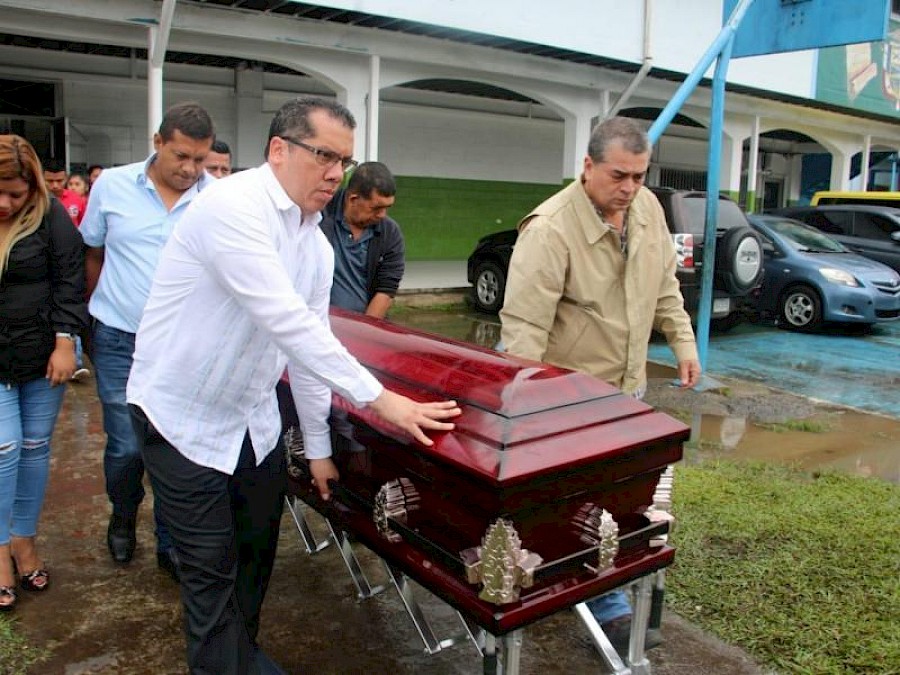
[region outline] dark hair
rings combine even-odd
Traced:
[[[63,161],[55,158],[50,158],[52,159],[48,159],[42,163],[43,167],[43,171],[49,172],[51,173],[66,172],[66,167]]]
[[[347,184],[346,192],[357,194],[364,198],[369,198],[374,191],[383,196],[394,196],[396,192],[396,183],[392,174],[385,164],[378,162],[366,162],[359,165],[352,174]]]
[[[303,139],[315,136],[316,132],[309,119],[311,113],[318,110],[322,110],[351,130],[356,129],[356,122],[351,113],[346,107],[334,100],[310,96],[302,96],[287,102],[277,111],[270,125],[269,133],[264,154],[267,160],[271,138],[289,135]]]
[[[158,132],[163,141],[171,140],[176,130],[193,140],[203,140],[214,137],[215,131],[213,122],[206,110],[197,103],[193,102],[185,102],[174,105],[167,110],[160,125]]]
[[[103,165],[99,164],[93,164],[89,166],[88,165],[86,173],[88,176],[96,169],[104,170],[105,168]]]
[[[631,118],[617,116],[602,121],[594,127],[591,134],[587,151],[588,156],[595,162],[602,162],[607,148],[611,143],[619,142],[626,151],[635,154],[641,154],[649,152],[651,145],[647,134],[641,125]]]
[[[219,140],[215,140],[211,147],[211,152],[214,152],[218,154],[224,154],[231,155],[231,151],[229,146],[226,142]]]

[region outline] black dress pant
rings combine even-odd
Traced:
[[[143,445],[142,452],[162,520],[169,527],[178,557],[187,644],[187,659],[191,673],[199,675],[243,675],[257,671],[254,655],[261,606],[265,596],[274,561],[286,488],[286,459],[282,440],[258,467],[248,432],[245,436],[238,465],[233,475],[198,465],[186,458],[154,430],[139,407],[131,406],[133,420]]]

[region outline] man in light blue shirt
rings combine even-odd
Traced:
[[[113,507],[107,534],[107,544],[114,562],[129,563],[136,547],[135,525],[138,508],[144,496],[142,481],[144,466],[124,395],[134,352],[135,338],[161,251],[179,218],[196,195],[214,180],[204,171],[203,162],[214,140],[214,126],[207,112],[196,103],[183,103],[169,108],[154,139],[154,153],[145,161],[105,170],[94,185],[80,231],[88,248],[86,260],[87,288],[91,295],[89,310],[93,318],[92,353],[107,438],[104,461],[107,494]],[[157,564],[171,576],[177,578],[177,564],[168,531],[156,512]]]

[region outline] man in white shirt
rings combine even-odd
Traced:
[[[453,424],[441,421],[460,414],[454,402],[417,403],[383,388],[341,345],[329,330],[328,309],[334,262],[332,248],[318,226],[321,211],[338,189],[345,170],[356,164],[351,157],[355,123],[349,111],[333,101],[308,97],[286,103],[272,120],[264,165],[221,179],[198,196],[177,225],[161,257],[139,330],[127,395],[136,424],[144,433],[144,460],[179,557],[190,672],[226,674],[256,672],[263,658],[256,647],[259,614],[274,559],[286,483],[285,456],[274,386],[287,364],[314,483],[325,500],[329,498],[328,481],[339,477],[332,460],[328,424],[332,388],[358,406],[365,406],[427,446],[432,443],[423,430],[452,430]]]

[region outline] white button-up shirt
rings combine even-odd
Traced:
[[[196,197],[177,225],[163,251],[137,335],[134,361],[127,388],[127,401],[140,406],[162,436],[192,462],[231,474],[235,471],[245,431],[249,430],[258,464],[274,447],[281,429],[275,387],[287,364],[308,458],[328,457],[331,453],[328,423],[332,388],[359,407],[376,399],[383,386],[348,353],[329,330],[328,310],[334,263],[332,248],[318,226],[320,213],[303,214],[282,188],[267,163],[215,182]]]

